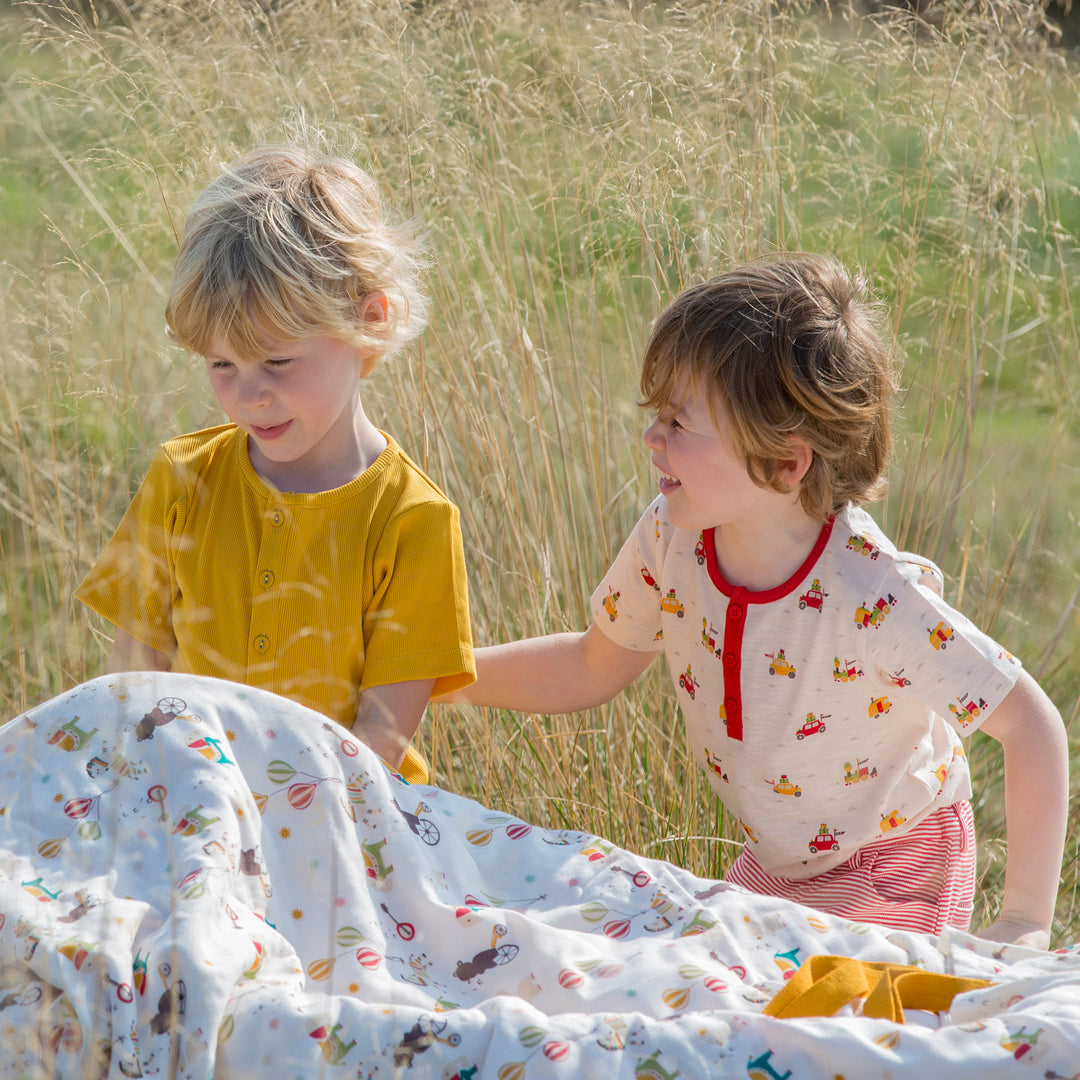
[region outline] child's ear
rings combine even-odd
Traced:
[[[813,450],[806,441],[797,436],[791,436],[788,440],[787,447],[788,455],[777,463],[776,478],[791,491],[797,490],[813,461]]]
[[[380,290],[373,290],[358,303],[359,320],[367,333],[376,338],[386,334],[389,329],[389,302],[385,293]],[[360,362],[360,378],[366,377],[373,371],[383,352],[379,346],[373,344],[357,349],[357,357]]]
[[[373,290],[360,302],[359,309],[360,320],[365,323],[384,323],[388,321],[389,315],[389,302],[385,293],[380,290]]]

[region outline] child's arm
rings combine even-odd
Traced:
[[[980,729],[1001,743],[1004,757],[1006,826],[1008,843],[1004,891],[999,917],[979,935],[995,941],[1047,948],[1059,885],[1069,799],[1067,734],[1056,708],[1032,677],[1024,672],[1003,702],[992,713]]]
[[[171,667],[171,657],[164,653],[147,645],[119,627],[116,627],[112,647],[106,669],[108,673],[131,671],[169,671]]]
[[[370,687],[361,692],[352,731],[386,762],[395,768],[400,766],[408,746],[417,729],[435,683],[435,679],[418,679]]]
[[[580,711],[607,702],[642,673],[657,654],[628,649],[615,643],[593,624],[584,633],[562,633],[516,641],[474,650],[477,680],[465,689],[436,700],[489,706],[527,712],[550,714]]]

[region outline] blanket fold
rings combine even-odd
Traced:
[[[720,1076],[814,1080],[842,1075],[904,1078],[1073,1077],[1080,1043],[1080,950],[1004,949],[956,932],[938,939],[855,924],[646,859],[586,832],[551,830],[434,787],[404,784],[346,730],[294,703],[248,687],[192,676],[144,673],[96,678],[0,726],[0,1079],[129,1077],[411,1080],[529,1080],[597,1076],[643,1080]],[[861,960],[866,987],[880,966],[900,973],[866,996],[884,995],[888,1016],[771,1016],[783,994],[814,974],[821,956]],[[910,989],[933,1008],[955,984],[965,991],[930,1026],[902,1021]]]

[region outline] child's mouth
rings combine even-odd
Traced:
[[[661,492],[665,494],[676,489],[681,486],[680,481],[676,478],[661,472],[659,475],[659,485]]]
[[[252,425],[251,431],[255,436],[261,440],[272,441],[284,435],[292,421],[287,421],[283,423],[264,427],[260,426]]]

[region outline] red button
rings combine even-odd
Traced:
[[[726,668],[736,668],[738,661],[736,654],[729,652],[723,655],[723,663]]]
[[[728,618],[733,620],[740,621],[745,617],[745,609],[740,604],[731,604],[728,609]]]

